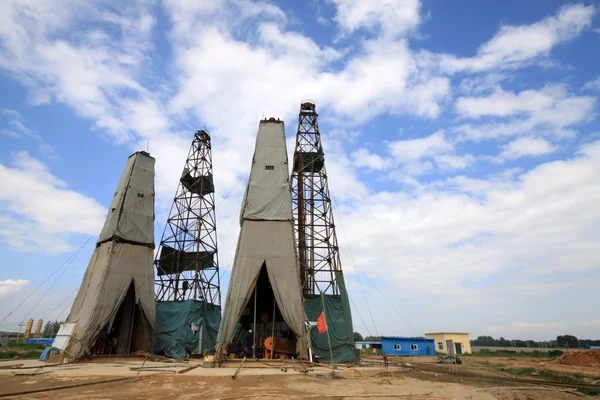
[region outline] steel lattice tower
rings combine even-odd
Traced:
[[[314,103],[307,101],[301,104],[294,156],[291,184],[292,188],[292,199],[296,238],[298,242],[299,261],[304,295],[317,295],[321,293],[339,295],[339,290],[335,272],[341,272],[341,264],[332,209],[332,203],[328,186],[323,150],[318,125],[316,108]]]
[[[221,301],[218,262],[216,222],[210,135],[204,130],[196,131],[180,180],[155,259],[157,273],[156,286],[156,301],[168,301],[194,299],[220,306]]]

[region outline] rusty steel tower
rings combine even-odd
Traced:
[[[319,131],[315,104],[309,101],[301,103],[293,164],[291,184],[293,209],[303,292],[305,296],[324,294],[339,295],[338,277],[342,270],[329,190],[324,158],[324,154]]]
[[[155,258],[155,264],[157,275],[156,284],[156,301],[198,300],[219,306],[221,302],[217,244],[215,204],[211,147],[211,140],[209,135],[204,129],[196,132],[182,173],[178,187]]]

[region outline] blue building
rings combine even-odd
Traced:
[[[434,339],[431,339],[423,337],[409,337],[387,336],[382,336],[382,347],[384,355],[393,356],[435,356],[435,350]]]
[[[47,344],[51,344],[53,343],[55,339],[53,338],[31,338],[24,341],[27,343]]]

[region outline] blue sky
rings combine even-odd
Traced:
[[[157,217],[155,227],[158,239],[194,130],[206,127],[213,137],[216,189],[221,203],[217,212],[224,294],[238,230],[236,220],[259,119],[267,115],[285,119],[289,148],[293,142],[300,101],[310,99],[317,102],[344,268],[355,305],[354,326],[359,332],[398,335],[448,330],[517,338],[549,339],[565,333],[586,337],[597,336],[600,326],[600,207],[600,127],[597,119],[600,90],[600,22],[598,1],[488,1],[350,0],[311,1],[301,7],[298,2],[204,1],[132,1],[125,7],[113,1],[54,0],[45,2],[8,0],[0,5],[0,302],[0,319],[4,317],[57,269],[56,273],[1,325],[11,327],[28,318],[66,318],[72,292],[78,288],[127,155],[148,148],[156,160]],[[410,325],[380,296],[379,290],[396,306]],[[364,301],[363,289],[373,312],[374,327]],[[68,268],[58,268],[82,246]]]

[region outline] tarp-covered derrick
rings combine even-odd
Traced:
[[[217,351],[220,357],[222,348],[228,345],[241,329],[252,331],[252,335],[256,337],[256,345],[271,334],[267,332],[256,336],[261,324],[277,326],[279,334],[290,330],[297,341],[297,349],[300,357],[305,357],[308,340],[305,324],[306,319],[304,311],[292,220],[292,205],[284,127],[283,122],[272,119],[260,121],[251,171],[241,210],[241,227],[222,319],[217,340]],[[274,321],[272,311],[241,320],[243,312],[254,314],[254,297],[260,309],[265,304],[276,304]],[[256,287],[262,272],[263,276],[267,276],[267,284],[261,283]],[[258,323],[254,327],[254,319]]]
[[[75,358],[94,353],[109,354],[127,354],[136,350],[153,351],[155,310],[153,284],[154,210],[154,159],[144,152],[138,152],[130,156],[120,180],[99,239],[66,322],[75,324],[71,337],[65,350],[70,357]]]

